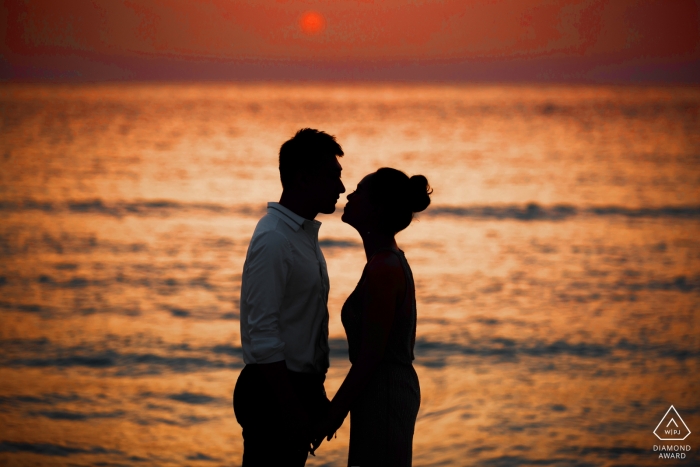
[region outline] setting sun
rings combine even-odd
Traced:
[[[313,12],[307,12],[303,14],[300,20],[300,25],[303,32],[309,35],[314,35],[320,33],[325,27],[325,19],[320,13],[311,11]]]

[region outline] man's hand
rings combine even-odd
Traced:
[[[311,432],[312,436],[311,441],[311,447],[310,452],[313,456],[315,451],[321,445],[325,436],[326,420],[324,419],[320,421],[313,427]]]
[[[313,429],[312,433],[313,437],[312,444],[312,453],[320,446],[324,438],[329,441],[331,440],[333,436],[342,425],[347,414],[340,412],[338,406],[331,404],[331,406],[326,417],[317,424]]]
[[[302,410],[298,408],[296,410],[292,408],[288,412],[288,429],[293,439],[293,443],[297,448],[299,450],[312,453],[310,440],[312,436],[311,428],[308,415]]]

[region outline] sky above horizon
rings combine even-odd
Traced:
[[[202,0],[61,0],[6,0],[0,8],[0,32],[5,39],[0,50],[0,79],[121,80],[179,80],[200,79],[223,80],[288,80],[339,79],[356,80],[469,81],[698,82],[700,78],[700,2],[691,0],[592,0],[570,1],[542,0],[346,1],[320,1],[262,0],[258,1]]]

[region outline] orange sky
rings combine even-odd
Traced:
[[[267,0],[251,1],[215,0],[7,0],[0,9],[0,32],[4,37],[0,75],[5,79],[41,78],[88,79],[366,79],[546,81],[674,81],[697,82],[700,78],[700,2],[691,0],[591,0],[571,1],[539,0],[350,1],[342,0],[316,1]],[[321,15],[303,19],[305,12]]]

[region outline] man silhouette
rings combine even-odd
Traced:
[[[329,282],[325,260],[318,242],[318,233],[321,223],[313,219],[320,213],[331,214],[340,195],[345,189],[340,177],[342,169],[337,158],[344,154],[334,137],[321,131],[305,128],[281,146],[279,157],[279,169],[283,190],[279,203],[268,203],[267,213],[258,223],[250,242],[243,270],[240,303],[241,339],[245,365],[234,389],[233,404],[236,417],[243,430],[244,448],[243,467],[304,466],[312,437],[311,427],[324,417],[329,403],[323,385],[329,364],[327,299]]]

